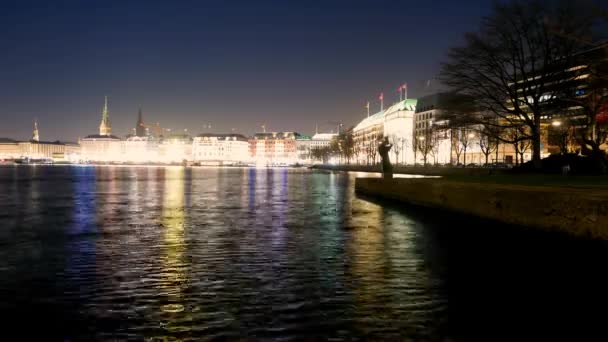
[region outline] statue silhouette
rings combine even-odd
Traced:
[[[388,179],[393,179],[393,169],[389,157],[389,152],[393,145],[388,142],[388,137],[384,137],[381,141],[378,147],[378,152],[381,158],[381,163],[383,178]]]

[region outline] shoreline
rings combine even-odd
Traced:
[[[591,188],[587,187],[575,188],[564,186],[532,186],[517,184],[504,184],[477,182],[468,182],[446,179],[418,179],[398,178],[387,180],[379,178],[356,178],[355,192],[368,196],[378,197],[406,204],[450,211],[510,224],[566,233],[573,236],[604,240],[608,240],[608,190],[601,188]]]
[[[501,174],[510,174],[512,169],[504,168],[490,168],[480,167],[470,168],[447,166],[413,166],[393,165],[393,174],[419,175],[434,176],[483,176]],[[355,172],[372,172],[381,173],[381,169],[380,165],[358,165],[354,164],[348,165],[337,165],[317,164],[310,167],[312,169],[336,171]]]

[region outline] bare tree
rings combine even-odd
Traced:
[[[519,158],[521,163],[523,164],[524,162],[524,156],[527,151],[529,151],[532,145],[530,140],[520,140],[518,144],[518,146],[517,150],[519,154]]]
[[[452,150],[456,155],[456,164],[457,166],[460,162],[460,157],[463,151],[463,148],[460,142],[458,131],[459,130],[453,129],[452,128],[451,144]]]
[[[491,113],[491,116],[479,116],[475,118],[481,123],[488,125],[498,124],[504,127],[518,127],[523,125],[527,127],[525,139],[531,141],[534,167],[541,168],[541,119],[550,114],[552,105],[563,81],[563,74],[572,64],[572,56],[581,49],[582,42],[566,38],[563,35],[583,37],[590,36],[593,21],[583,7],[572,1],[549,2],[537,0],[528,1],[514,0],[506,4],[497,3],[492,14],[484,19],[478,32],[466,34],[464,46],[453,48],[449,51],[447,62],[442,65],[441,77],[444,83],[468,97],[477,113]],[[561,34],[553,34],[557,30]]]
[[[485,127],[479,132],[479,139],[478,143],[481,151],[485,158],[485,165],[488,166],[489,155],[495,151],[498,147],[498,142],[496,138],[495,139],[496,134],[491,128]]]
[[[401,151],[401,147],[399,143],[400,138],[395,134],[393,134],[389,139],[393,147],[391,149],[395,156],[395,164],[396,166],[399,162],[399,156]]]
[[[470,129],[466,127],[463,127],[457,130],[457,136],[458,142],[462,149],[463,155],[463,164],[466,168],[466,161],[467,151],[470,146],[471,146],[472,142],[472,138],[474,138],[474,134],[471,129]]]
[[[438,144],[438,134],[436,128],[430,128],[425,130],[423,134],[417,137],[417,149],[421,154],[423,158],[423,165],[427,166],[428,155],[434,156],[433,151],[437,148]]]
[[[417,137],[414,137],[414,138],[411,145],[413,153],[414,153],[414,165],[415,167],[418,163],[417,156],[418,145],[418,141],[419,141]]]
[[[405,165],[407,164],[407,149],[409,146],[408,140],[406,138],[402,137],[399,140],[401,146],[400,150],[402,151],[402,164]]]
[[[573,126],[578,126],[578,139],[581,146],[581,152],[595,159],[600,172],[605,173],[608,168],[605,151],[601,151],[601,146],[606,143],[608,136],[608,43],[584,52],[577,56],[581,58],[580,65],[575,71],[570,74],[568,87],[563,87],[563,91],[560,95],[560,101],[563,115],[573,117],[580,117],[572,123]],[[568,137],[567,132],[562,131],[564,139]],[[569,126],[559,128],[565,129]]]
[[[522,126],[511,127],[505,131],[505,135],[510,142],[513,146],[515,151],[515,165],[523,164],[523,158],[524,154],[531,146],[529,135],[526,133],[527,127],[520,125]]]

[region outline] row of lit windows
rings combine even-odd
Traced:
[[[416,120],[416,121],[432,119],[433,117],[433,112],[429,113],[420,114],[415,116]]]

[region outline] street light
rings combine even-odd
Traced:
[[[561,126],[561,121],[557,120],[553,121],[551,124],[553,125],[551,126],[557,127]]]

